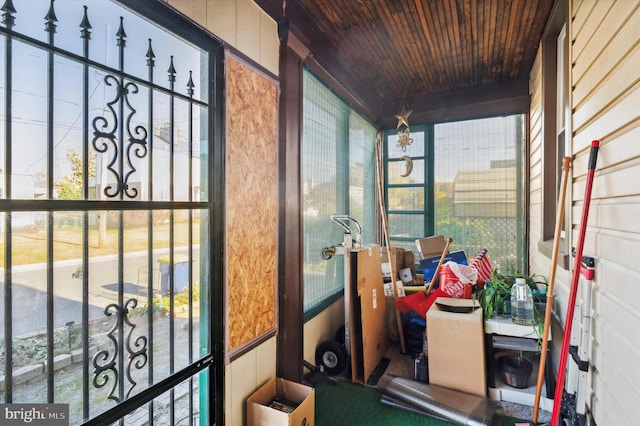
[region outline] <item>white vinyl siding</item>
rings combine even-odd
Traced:
[[[585,252],[595,253],[598,260],[593,299],[592,348],[591,355],[593,370],[591,383],[593,391],[592,409],[597,424],[633,424],[640,395],[640,335],[638,328],[640,317],[636,304],[640,300],[639,273],[637,254],[640,249],[640,229],[637,218],[640,211],[640,195],[638,188],[640,157],[640,80],[637,68],[640,58],[640,47],[638,32],[640,24],[640,3],[632,1],[574,3],[571,10],[574,17],[571,38],[573,44],[572,57],[574,153],[580,154],[574,163],[577,172],[586,170],[588,146],[593,138],[601,139],[601,149],[594,184]],[[585,190],[582,171],[573,187],[576,197]],[[582,207],[581,203],[575,202],[572,213],[576,218]]]
[[[531,101],[529,123],[529,136],[530,140],[529,157],[529,242],[529,253],[536,253],[538,241],[541,241],[542,229],[542,220],[541,216],[542,204],[543,181],[542,172],[542,158],[543,154],[542,143],[542,59],[541,50],[539,50],[534,63],[530,78],[530,95]],[[535,258],[530,260],[530,270],[535,270],[536,265],[533,262]],[[549,270],[546,264],[543,270]]]
[[[640,175],[640,77],[637,66],[640,61],[640,46],[638,29],[640,25],[640,1],[578,1],[570,2],[570,22],[568,35],[570,39],[571,135],[567,141],[573,158],[571,176],[571,200],[566,203],[572,219],[569,227],[571,246],[575,246],[583,208],[584,187],[591,140],[600,139],[600,150],[597,162],[584,249],[584,253],[596,257],[596,274],[593,282],[590,354],[591,366],[587,399],[597,425],[634,424],[640,399],[640,312],[637,307],[640,296],[638,254],[640,250],[640,194],[638,183]],[[530,181],[532,269],[548,270],[548,259],[533,249],[539,236],[539,219],[534,216],[540,201],[540,169],[538,161],[541,139],[537,126],[540,114],[540,64],[538,59],[531,73]],[[559,268],[554,305],[560,318],[564,322],[571,275]]]

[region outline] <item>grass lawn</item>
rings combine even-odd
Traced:
[[[14,228],[11,235],[12,239],[11,253],[13,266],[46,262],[49,247],[46,227],[33,225],[26,227]],[[83,237],[82,227],[68,226],[54,227],[53,234],[53,251],[54,261],[77,259],[82,259]],[[118,250],[118,235],[119,231],[117,227],[108,227],[100,239],[100,230],[96,227],[89,227],[88,236],[89,256],[94,257],[117,254]],[[146,223],[134,226],[128,226],[124,228],[123,241],[125,253],[148,250],[148,227]],[[160,249],[169,247],[170,235],[170,229],[168,221],[153,225],[153,249]],[[174,246],[188,245],[188,222],[184,221],[174,222]],[[193,244],[199,244],[200,234],[200,224],[194,220],[193,225]],[[4,235],[0,240],[0,265],[4,264],[5,249],[4,251],[5,240]]]

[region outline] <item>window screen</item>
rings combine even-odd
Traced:
[[[525,238],[523,204],[523,179],[522,175],[523,119],[522,115],[509,116],[440,124],[434,125],[434,179],[435,235],[440,234],[453,239],[451,250],[464,250],[468,258],[472,258],[486,246],[493,267],[506,272],[512,267],[521,271],[525,270]]]
[[[339,255],[326,260],[321,257],[322,248],[342,244],[344,230],[330,219],[331,214],[350,215],[362,225],[364,244],[373,243],[375,239],[375,176],[374,149],[376,130],[307,70],[305,70],[303,85],[302,189],[303,193],[303,239],[304,303],[305,317],[310,318],[316,312],[324,308],[325,304],[342,295],[344,284],[343,258]]]

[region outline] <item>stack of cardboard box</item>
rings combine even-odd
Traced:
[[[427,312],[426,319],[426,334],[428,353],[429,382],[433,384],[481,396],[486,396],[486,368],[483,313],[477,301],[470,299],[458,299],[439,297]],[[416,240],[416,245],[421,256],[420,264],[423,271],[425,283],[429,284],[447,243],[443,235]],[[446,254],[444,262],[451,261],[466,265],[467,261],[464,251],[456,251]]]

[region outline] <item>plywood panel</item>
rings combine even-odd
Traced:
[[[227,108],[226,133],[226,183],[227,299],[227,329],[228,349],[232,351],[276,328],[277,200],[277,84],[231,55],[227,54],[226,96]]]

